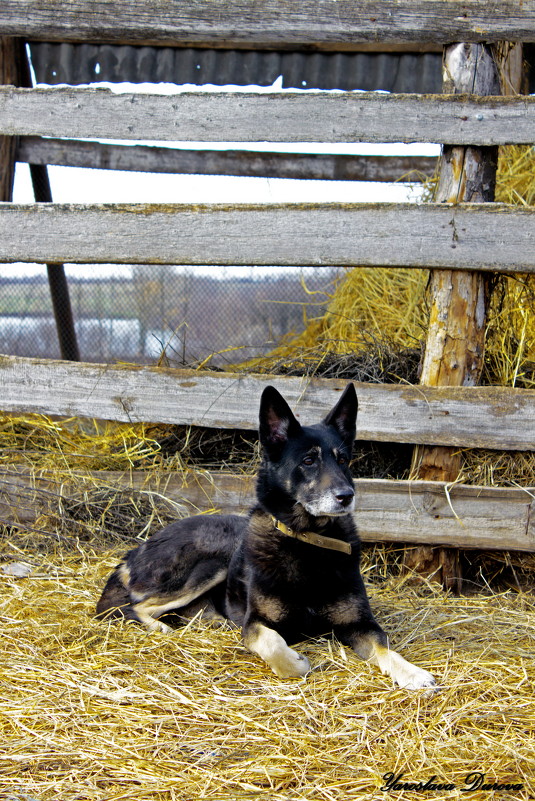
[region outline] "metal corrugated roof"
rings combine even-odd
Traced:
[[[143,83],[171,82],[178,84],[251,85],[270,86],[282,74],[284,88],[331,89],[429,93],[441,91],[441,53],[346,53],[228,50],[76,44],[33,43],[29,46],[37,82],[51,84],[77,84],[98,81]]]

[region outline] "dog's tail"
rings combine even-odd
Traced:
[[[138,619],[131,605],[131,600],[129,592],[121,579],[120,568],[120,564],[110,576],[104,588],[96,607],[96,617],[100,619],[112,620],[113,619]]]

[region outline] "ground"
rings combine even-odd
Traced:
[[[399,577],[374,578],[376,566],[368,558],[365,568],[373,609],[390,636],[392,645],[412,661],[435,674],[442,690],[432,697],[393,688],[389,680],[336,643],[320,640],[301,645],[314,668],[305,680],[280,680],[243,647],[238,631],[197,621],[168,635],[146,633],[136,625],[96,623],[92,616],[100,588],[125,547],[115,546],[103,552],[87,544],[40,552],[20,547],[15,561],[33,566],[28,577],[1,576],[2,655],[0,663],[3,733],[0,744],[0,799],[12,801],[90,801],[206,799],[215,801],[264,798],[270,801],[439,798],[446,799],[534,798],[533,748],[535,735],[534,676],[535,603],[532,594],[511,592],[454,598],[430,583],[416,587]],[[494,783],[523,786],[494,794],[484,786]],[[463,794],[469,773],[482,787]]]

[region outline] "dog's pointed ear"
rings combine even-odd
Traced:
[[[264,390],[261,397],[259,420],[259,435],[262,446],[272,452],[286,443],[289,438],[298,435],[301,430],[301,426],[295,417],[286,401],[278,391],[272,386],[267,386]]]
[[[345,389],[337,403],[323,421],[326,425],[335,427],[343,438],[352,444],[355,438],[356,432],[356,420],[358,408],[358,402],[356,392],[353,384],[349,383]]]

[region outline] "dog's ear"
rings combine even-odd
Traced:
[[[269,450],[273,451],[285,444],[290,437],[297,436],[301,430],[301,426],[293,414],[287,402],[273,386],[267,386],[264,390],[261,397],[259,420],[259,434],[261,444]]]
[[[345,389],[337,403],[323,421],[326,425],[335,427],[342,437],[352,445],[356,434],[356,420],[358,408],[358,402],[356,392],[353,384],[349,383]]]

